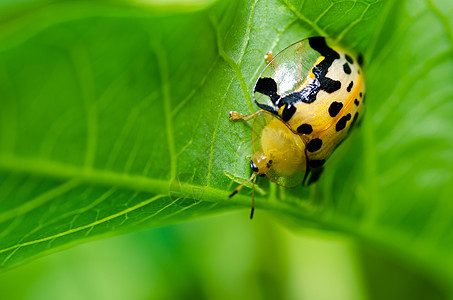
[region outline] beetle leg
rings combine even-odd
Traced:
[[[237,120],[241,119],[247,121],[252,119],[262,113],[264,110],[261,109],[251,114],[245,116],[240,113],[239,113],[235,111],[230,111],[229,115],[229,119],[232,120]]]
[[[270,63],[274,57],[273,58],[273,54],[270,50],[265,56],[266,57],[264,57],[267,63]]]
[[[309,165],[309,161],[307,153],[307,149],[305,147],[305,152],[306,164],[305,174],[302,182],[302,185],[304,186],[308,185],[306,183],[306,181],[308,177],[308,175],[310,171]]]
[[[313,169],[311,172],[310,178],[308,180],[307,186],[312,184],[316,183],[319,179],[324,170],[324,167],[320,167],[320,168]]]

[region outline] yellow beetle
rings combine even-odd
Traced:
[[[298,42],[286,48],[274,57],[270,53],[265,57],[268,63],[256,83],[254,89],[254,99],[260,110],[246,116],[234,111],[230,112],[230,120],[249,120],[255,117],[252,135],[254,151],[250,163],[253,173],[250,179],[238,187],[229,197],[233,196],[246,184],[251,181],[255,182],[256,175],[262,176],[267,175],[270,180],[282,186],[291,187],[305,183],[311,170],[321,168],[336,147],[344,140],[352,126],[362,114],[365,95],[365,84],[361,67],[363,60],[361,56],[322,37],[312,37]],[[253,217],[254,201],[252,197],[252,207],[251,218]]]

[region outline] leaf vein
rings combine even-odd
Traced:
[[[371,6],[371,5],[369,2],[366,6],[366,8],[364,9],[359,17],[355,19],[343,29],[341,33],[337,36],[336,40],[340,41],[341,40],[342,40],[346,33],[353,27],[357,24],[362,21],[364,16]],[[355,7],[355,2],[354,5]]]
[[[282,0],[291,12],[293,12],[298,18],[300,20],[304,22],[313,28],[317,33],[318,34],[322,36],[328,36],[326,32],[318,26],[318,24],[312,21],[307,18],[296,9],[292,4],[287,1],[289,0]]]
[[[10,250],[17,249],[22,247],[29,246],[48,241],[74,233],[84,230],[89,228],[112,220],[125,214],[143,207],[161,198],[165,197],[165,195],[157,195],[145,201],[144,201],[124,210],[108,216],[104,218],[77,228],[71,229],[63,232],[39,239],[27,242],[17,244],[8,248],[0,249],[0,253],[6,252]]]
[[[8,211],[0,213],[0,223],[4,222],[13,218],[15,218],[35,209],[64,194],[70,191],[79,186],[80,182],[76,179],[72,179],[50,190],[45,192],[29,201],[28,201],[23,204]]]
[[[170,178],[176,178],[177,167],[175,145],[174,138],[173,121],[172,117],[171,98],[169,78],[168,61],[166,53],[162,45],[157,42],[154,46],[154,50],[156,54],[161,79],[164,109],[166,128],[166,133],[169,150],[170,164]]]
[[[254,110],[253,106],[253,102],[249,93],[247,83],[246,85],[245,79],[240,68],[240,65],[233,60],[226,52],[224,49],[223,44],[221,37],[219,25],[213,16],[210,19],[216,31],[216,35],[217,45],[219,56],[223,58],[233,70],[237,79],[238,79],[244,98],[248,100],[246,102],[250,111]]]
[[[87,169],[93,168],[96,153],[98,128],[97,119],[97,110],[95,100],[95,96],[94,77],[91,69],[87,51],[82,46],[75,46],[68,50],[74,67],[76,72],[77,79],[81,88],[86,117],[86,142],[85,165]]]

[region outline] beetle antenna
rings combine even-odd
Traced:
[[[252,197],[252,202],[250,218],[252,220],[254,215],[255,205],[255,198],[254,200],[255,190],[256,176],[254,176],[253,180]]]
[[[256,177],[256,173],[253,173],[251,177],[246,181],[237,187],[228,197],[229,198],[233,197],[236,194],[247,184]]]

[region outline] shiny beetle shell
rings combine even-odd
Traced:
[[[293,133],[302,137],[306,148],[307,165],[309,169],[321,167],[332,152],[347,135],[353,124],[357,122],[362,113],[365,94],[365,87],[363,73],[361,68],[362,60],[361,56],[322,37],[313,37],[298,42],[288,47],[275,56],[262,72],[254,87],[254,98],[257,105],[261,108],[279,117],[289,128]]]
[[[266,56],[269,62],[261,74],[254,87],[254,100],[261,109],[247,116],[234,111],[230,111],[230,120],[250,120],[255,118],[252,131],[253,154],[249,163],[253,173],[250,178],[235,189],[229,197],[235,196],[250,180],[255,184],[256,177],[267,175],[270,180],[282,186],[291,187],[306,183],[311,170],[318,170],[314,176],[310,176],[309,183],[315,181],[319,175],[326,160],[332,152],[345,138],[353,126],[359,119],[363,112],[365,96],[365,87],[362,69],[362,59],[360,55],[322,37],[312,37],[293,44],[282,51],[272,59],[271,53]],[[252,192],[252,207],[250,218],[254,216],[254,192]]]

